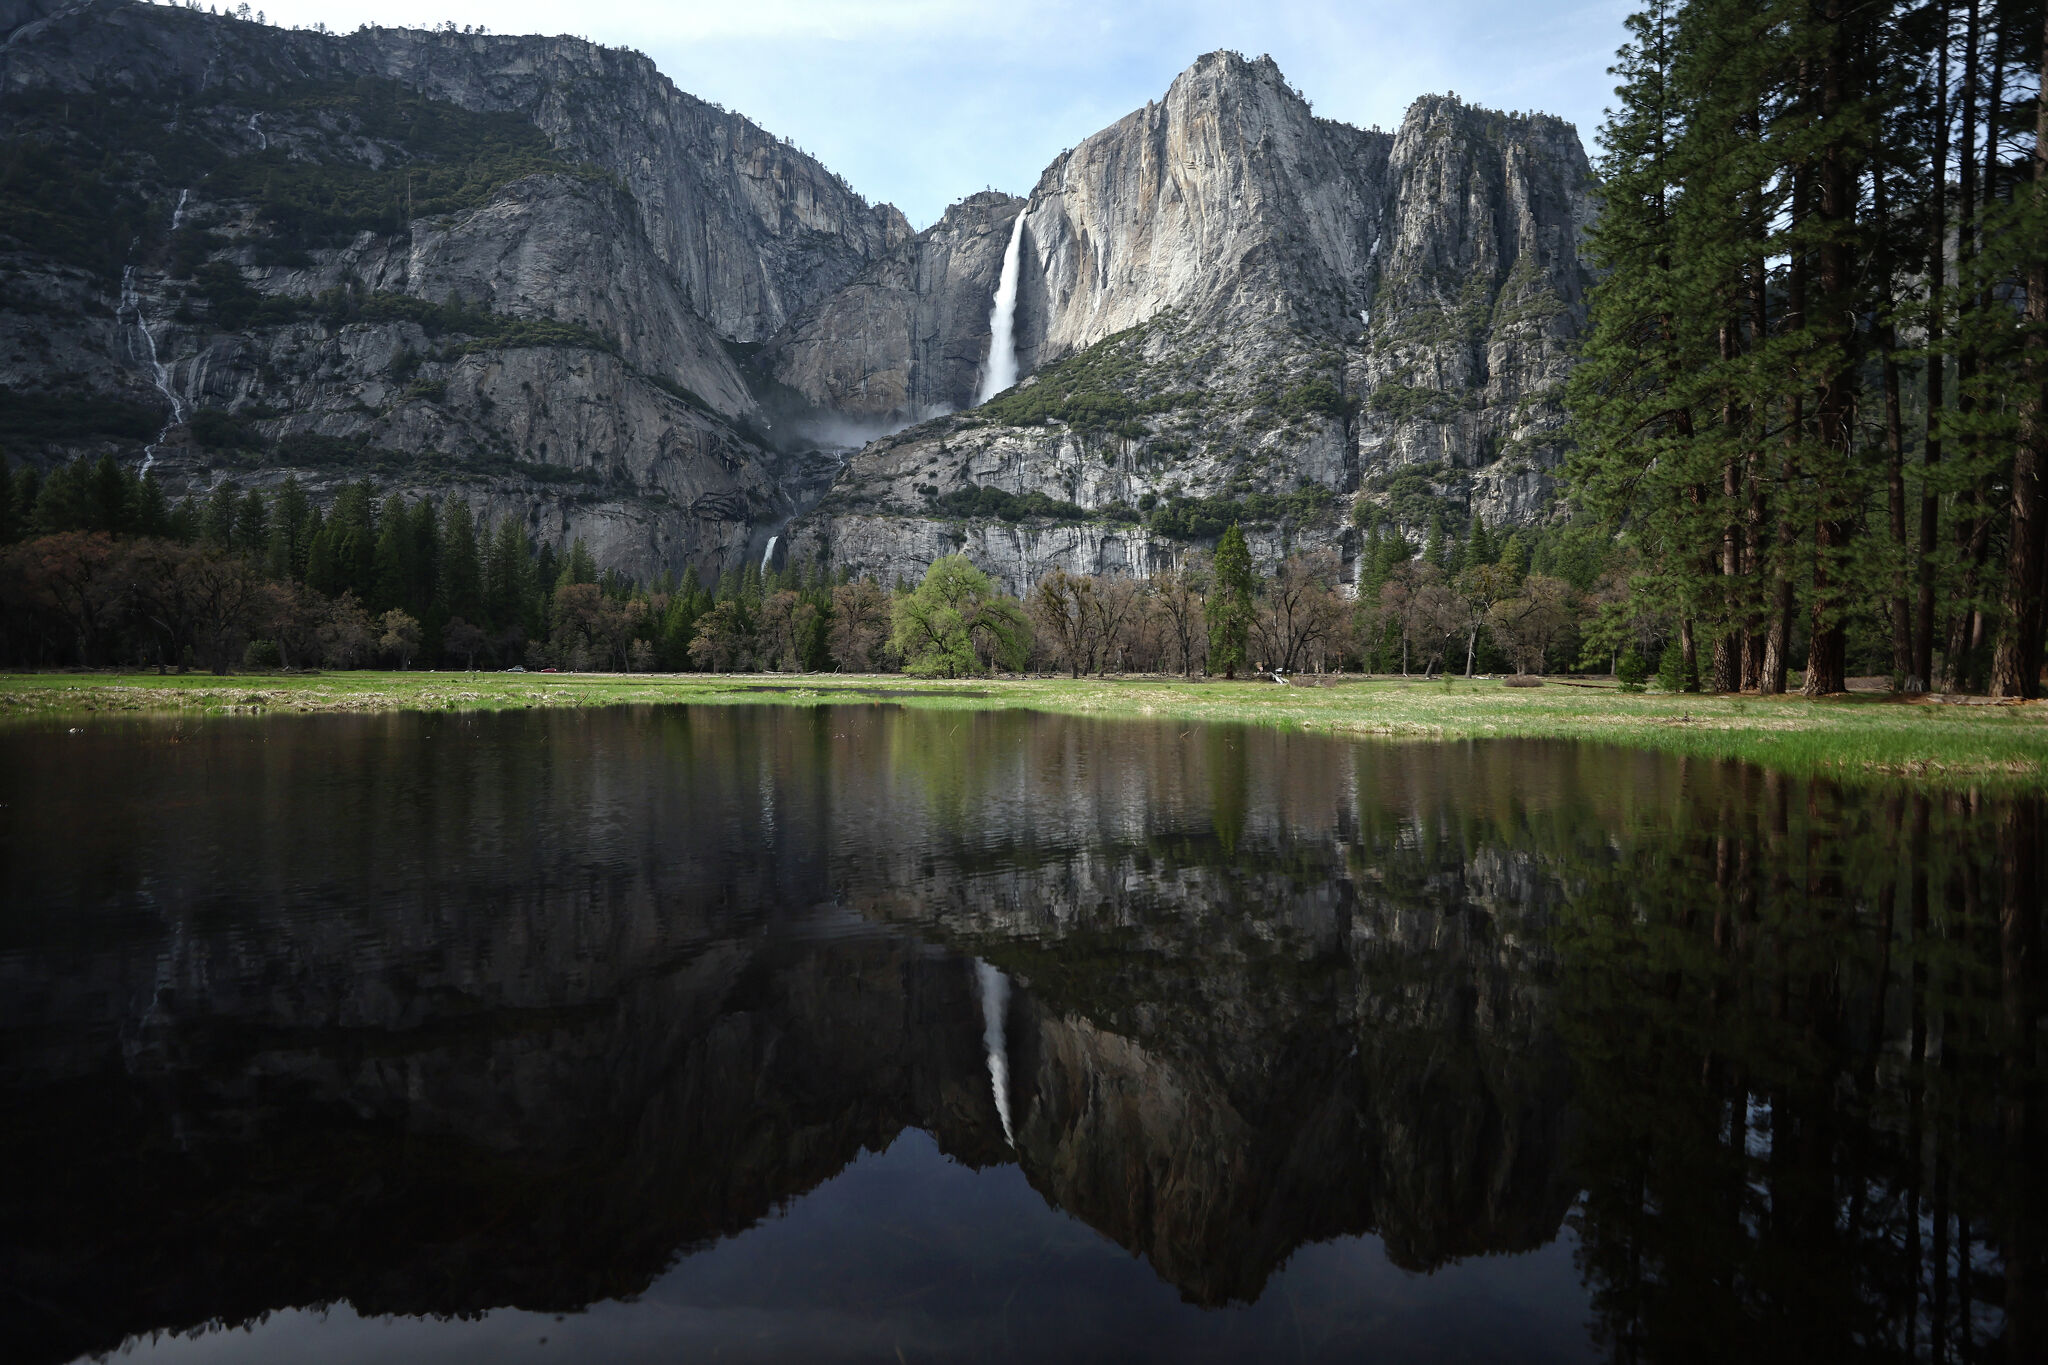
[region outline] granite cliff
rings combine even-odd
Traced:
[[[929,421],[863,449],[820,509],[797,527],[798,547],[864,572],[894,572],[960,547],[1020,592],[1044,571],[1143,572],[1242,519],[1264,560],[1298,547],[1350,548],[1357,499],[1418,533],[1414,499],[1388,505],[1396,477],[1425,491],[1422,505],[1459,519],[1476,512],[1497,525],[1545,516],[1560,455],[1561,395],[1589,281],[1576,247],[1590,215],[1591,172],[1574,130],[1549,116],[1507,116],[1436,96],[1418,101],[1394,135],[1319,119],[1271,61],[1215,52],[1179,76],[1164,98],[1085,141],[1050,165],[1026,201],[1016,343],[1026,376],[1018,388],[977,409]],[[1065,505],[1059,512],[994,518],[951,515],[943,497],[971,485]],[[833,368],[834,343],[819,336],[782,373],[799,386]],[[1004,236],[990,231],[978,241],[986,274]]]
[[[296,473],[321,501],[365,473],[395,493],[460,492],[491,517],[516,516],[539,538],[586,538],[600,561],[642,578],[685,565],[713,569],[742,555],[758,527],[786,518],[830,465],[770,436],[734,357],[911,234],[894,208],[869,205],[818,163],[738,116],[678,92],[643,56],[575,40],[365,28],[347,36],[279,29],[177,8],[92,0],[73,5],[19,4],[0,12],[0,84],[16,166],[1,237],[0,386],[57,401],[59,421],[6,438],[12,457],[40,461],[105,450],[150,462],[174,497],[231,478],[261,488]],[[237,420],[195,430],[191,419],[210,409]]]
[[[362,476],[405,495],[455,493],[545,539],[585,538],[601,563],[635,576],[733,567],[779,531],[787,553],[894,578],[961,547],[1019,592],[1048,568],[1143,572],[1243,521],[1264,561],[1303,546],[1351,547],[1360,503],[1414,531],[1431,513],[1515,523],[1547,515],[1559,450],[1557,394],[1583,314],[1588,163],[1568,125],[1425,98],[1392,135],[1318,118],[1270,60],[1210,53],[1152,103],[1059,156],[1023,200],[992,192],[966,198],[923,232],[747,120],[676,90],[644,56],[571,39],[366,28],[340,36],[120,0],[16,0],[0,8],[0,82],[11,171],[0,199],[0,385],[39,416],[0,423],[9,457],[39,464],[101,451],[150,465],[172,496],[300,478],[321,502]],[[1020,214],[1015,388],[976,408],[990,347],[990,299]],[[993,515],[954,496],[988,490],[1006,500]]]

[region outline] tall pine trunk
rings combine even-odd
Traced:
[[[1795,601],[1791,574],[1796,555],[1798,532],[1794,511],[1802,475],[1800,453],[1805,424],[1804,396],[1795,378],[1787,403],[1783,490],[1777,521],[1777,555],[1774,567],[1773,597],[1760,690],[1768,694],[1783,694],[1787,689]],[[1807,283],[1808,266],[1805,252],[1795,238],[1787,268],[1784,331],[1794,334],[1806,325]],[[1809,170],[1803,162],[1794,166],[1790,216],[1794,230],[1806,220],[1809,204]]]
[[[1730,443],[1731,453],[1724,457],[1722,468],[1722,519],[1719,571],[1722,579],[1724,622],[1714,639],[1711,692],[1735,692],[1741,689],[1742,614],[1738,599],[1741,588],[1741,467],[1732,452],[1741,440],[1741,419],[1733,399],[1724,402],[1722,417],[1723,439]],[[1732,317],[1719,329],[1719,349],[1724,368],[1732,374],[1738,324]]]
[[[1960,443],[1966,462],[1977,444],[1966,423],[1974,408],[1975,344],[1971,335],[1976,303],[1973,270],[1977,252],[1978,194],[1977,134],[1979,61],[1981,43],[1980,0],[1969,0],[1966,16],[1962,87],[1962,118],[1957,222],[1958,300],[1958,334],[1962,344],[1958,354],[1956,414],[1962,426]],[[1976,490],[1973,484],[1959,493],[1953,517],[1955,547],[1962,570],[1962,591],[1950,619],[1945,644],[1940,687],[1945,694],[1963,691],[1967,684],[1967,662],[1977,585],[1975,565],[1980,553],[1972,553],[1983,539],[1975,514]]]
[[[1888,518],[1894,553],[1893,589],[1890,602],[1894,676],[1903,691],[1921,691],[1913,685],[1913,648],[1907,570],[1910,553],[1906,521],[1905,454],[1900,370],[1897,357],[1895,266],[1884,161],[1874,165],[1872,184],[1876,240],[1875,272],[1880,286],[1878,344],[1880,350],[1885,426]]]
[[[1763,472],[1767,457],[1762,447],[1761,423],[1751,414],[1757,443],[1748,455],[1751,468],[1749,501],[1745,527],[1744,574],[1755,585],[1764,562],[1767,509]],[[1766,263],[1760,244],[1765,231],[1762,187],[1753,193],[1750,213],[1752,234],[1759,244],[1749,264],[1751,351],[1760,353],[1769,335],[1769,282]],[[1768,629],[1759,629],[1761,617],[1753,615],[1747,624],[1740,686],[1743,691],[1769,691],[1765,685]],[[1753,133],[1760,127],[1760,120],[1752,116],[1747,122]]]
[[[2012,466],[2009,544],[2004,601],[2004,621],[1992,667],[1991,693],[2002,698],[2039,696],[2043,641],[2043,572],[2048,553],[2048,514],[2042,506],[2042,478],[2048,462],[2048,243],[2035,236],[2026,265],[2026,335],[2023,342],[2017,437]],[[2033,156],[2033,197],[2036,228],[2048,215],[2048,42],[2044,42]],[[2044,35],[2048,35],[2048,18],[2044,18]]]
[[[1831,368],[1821,376],[1815,403],[1816,479],[1815,559],[1811,591],[1809,649],[1802,693],[1811,697],[1846,691],[1844,618],[1846,585],[1839,584],[1837,555],[1848,546],[1847,491],[1841,487],[1853,460],[1852,393],[1854,382],[1854,335],[1843,323],[1851,315],[1854,265],[1847,235],[1855,217],[1855,178],[1851,166],[1852,149],[1837,129],[1851,98],[1851,63],[1843,12],[1848,0],[1827,0],[1822,17],[1829,30],[1818,73],[1819,114],[1828,135],[1820,154],[1818,214],[1822,237],[1816,254],[1822,338]]]
[[[1934,608],[1939,537],[1939,492],[1933,479],[1942,457],[1941,421],[1945,403],[1946,357],[1941,348],[1946,307],[1947,199],[1949,136],[1948,73],[1951,17],[1947,0],[1943,0],[1938,48],[1930,213],[1932,228],[1929,259],[1929,284],[1927,406],[1919,528],[1917,589],[1912,668],[1907,691],[1925,690],[1933,685]]]

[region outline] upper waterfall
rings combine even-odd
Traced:
[[[1025,220],[1024,209],[1019,209],[1006,250],[990,316],[991,338],[988,361],[976,403],[983,403],[1014,385],[1018,377],[1014,329],[1021,243]]]

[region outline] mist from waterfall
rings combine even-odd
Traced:
[[[976,979],[984,1016],[984,1041],[994,1100],[1006,1141],[1015,1148],[1010,1107],[1006,1036],[1006,1018],[1011,984],[1001,971],[984,961],[975,959]]]
[[[976,400],[977,404],[983,403],[1016,384],[1018,371],[1014,331],[1021,245],[1025,221],[1024,211],[1020,208],[1007,246],[990,317],[991,335],[990,351],[982,385]]]

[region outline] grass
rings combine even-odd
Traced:
[[[1703,758],[1744,760],[1793,775],[2006,791],[2048,791],[2048,705],[1962,706],[1860,695],[1821,700],[1623,693],[1598,684],[1509,690],[1494,679],[1427,683],[1382,679],[1315,688],[1214,680],[1011,678],[924,682],[895,675],[668,675],[343,672],[303,676],[0,675],[0,718],[59,718],[123,712],[221,715],[272,712],[465,711],[667,703],[900,704],[924,708],[1033,710],[1076,715],[1259,724],[1338,735],[1437,741],[1494,738],[1545,738],[1611,743]]]

